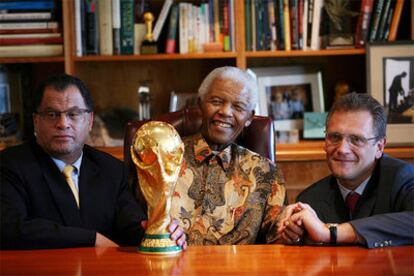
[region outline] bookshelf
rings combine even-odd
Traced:
[[[15,58],[0,58],[0,64],[29,64],[37,71],[35,84],[46,75],[61,72],[75,75],[81,78],[90,89],[96,105],[97,111],[117,107],[127,107],[136,110],[138,102],[137,88],[140,83],[146,83],[150,88],[152,95],[152,110],[155,116],[167,112],[170,92],[195,92],[203,79],[213,68],[226,65],[236,66],[243,69],[253,67],[295,65],[316,66],[323,71],[326,110],[333,101],[332,87],[339,80],[349,81],[360,91],[364,91],[366,86],[365,73],[365,49],[337,49],[312,51],[308,50],[274,51],[245,51],[244,0],[234,0],[235,26],[235,51],[229,52],[185,54],[125,55],[103,56],[75,56],[75,33],[74,0],[62,0],[62,20],[64,39],[64,55],[59,57]],[[310,161],[323,162],[324,154],[322,148],[322,142],[307,142],[303,141],[298,144],[288,145],[277,145],[277,161],[290,165],[294,162]],[[401,22],[400,30],[414,40],[414,4],[407,0],[404,9],[410,8],[408,15],[408,22]],[[397,147],[387,149],[391,155],[414,162],[414,147]],[[102,149],[122,159],[122,147]],[[56,70],[51,70],[44,69],[50,64]],[[163,1],[154,1],[161,7]]]

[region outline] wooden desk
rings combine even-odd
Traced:
[[[63,274],[68,275],[145,275],[149,274],[164,275],[174,275],[239,274],[260,274],[264,275],[277,273],[291,275],[324,275],[328,274],[371,275],[414,275],[414,246],[395,247],[370,250],[358,247],[303,247],[276,245],[251,245],[247,246],[222,246],[190,247],[187,251],[175,256],[159,256],[138,254],[134,248],[84,248],[49,250],[17,251],[0,251],[0,275],[7,275],[59,275]]]

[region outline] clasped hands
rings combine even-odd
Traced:
[[[294,244],[296,245],[304,243],[329,243],[330,235],[327,225],[320,220],[315,212],[310,205],[299,202],[298,203],[292,204],[285,207],[279,218],[278,232],[281,242],[287,244]]]

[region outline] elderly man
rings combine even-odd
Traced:
[[[369,248],[410,244],[414,244],[414,167],[406,162],[390,157],[383,153],[386,142],[386,116],[383,108],[377,101],[367,94],[360,94],[352,93],[342,97],[334,104],[327,117],[326,128],[325,149],[327,156],[327,163],[332,174],[309,187],[298,196],[297,201],[302,202],[287,208],[296,212],[284,224],[282,237],[288,242],[292,242],[302,235],[302,231],[299,226],[305,229],[309,241],[336,244],[360,244]]]
[[[222,67],[214,70],[205,78],[199,89],[199,105],[202,112],[202,126],[199,133],[193,136],[183,138],[185,149],[184,164],[173,195],[171,215],[178,220],[186,233],[189,245],[251,244],[258,243],[270,243],[278,240],[277,231],[277,219],[281,209],[286,201],[286,196],[283,177],[277,167],[269,160],[236,144],[236,139],[245,127],[251,123],[257,101],[257,89],[255,80],[246,72],[234,67]]]
[[[19,146],[8,148],[0,153],[1,179],[0,193],[1,197],[1,249],[10,249],[58,248],[93,246],[102,247],[124,245],[138,245],[143,235],[145,223],[145,215],[138,205],[127,187],[125,167],[122,162],[107,154],[94,149],[84,144],[93,123],[93,105],[91,97],[85,85],[77,78],[67,75],[58,75],[46,80],[39,86],[34,99],[35,110],[33,118],[36,139]],[[180,245],[185,245],[185,235],[175,222],[169,226],[172,238]]]

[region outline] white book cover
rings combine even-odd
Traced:
[[[155,24],[153,31],[153,37],[155,41],[158,41],[158,39],[164,25],[170,9],[173,2],[173,0],[165,0],[163,6]]]
[[[75,52],[76,50],[76,56],[81,56],[83,55],[82,48],[82,35],[81,28],[82,30],[81,23],[81,0],[75,0],[74,4],[75,8],[75,33],[76,41],[75,45],[76,47]]]
[[[113,45],[112,22],[112,0],[97,0],[98,6],[99,32],[99,46],[101,55],[113,55]]]
[[[304,0],[303,5],[303,18],[302,23],[303,37],[302,41],[303,40],[302,44],[303,46],[303,50],[308,50],[308,43],[307,45],[308,37],[308,0]]]
[[[195,19],[193,13],[193,6],[191,3],[187,3],[186,7],[187,9],[187,14],[186,12],[187,18],[187,25],[188,45],[188,52],[190,53],[194,53],[195,51],[194,39]]]
[[[320,37],[319,32],[320,34],[321,15],[324,3],[322,2],[325,0],[314,0],[313,15],[312,25],[311,40],[311,44],[310,46],[311,50],[319,50],[320,48]]]
[[[25,12],[21,13],[0,13],[0,21],[6,21],[17,20],[15,21],[22,20],[50,20],[51,18],[51,12]]]
[[[184,54],[188,53],[188,34],[187,30],[188,26],[187,19],[187,7],[186,3],[179,3],[179,53]]]
[[[3,30],[25,29],[55,29],[59,26],[58,22],[50,21],[52,22],[16,22],[0,23],[0,29]]]
[[[202,35],[201,18],[200,9],[198,6],[194,5],[191,7],[193,8],[194,28],[194,40],[193,38],[194,44],[194,52],[200,53],[201,51],[202,53]]]
[[[210,7],[208,3],[204,3],[204,19],[203,23],[204,27],[204,43],[209,43],[210,41],[210,15],[209,11]]]

